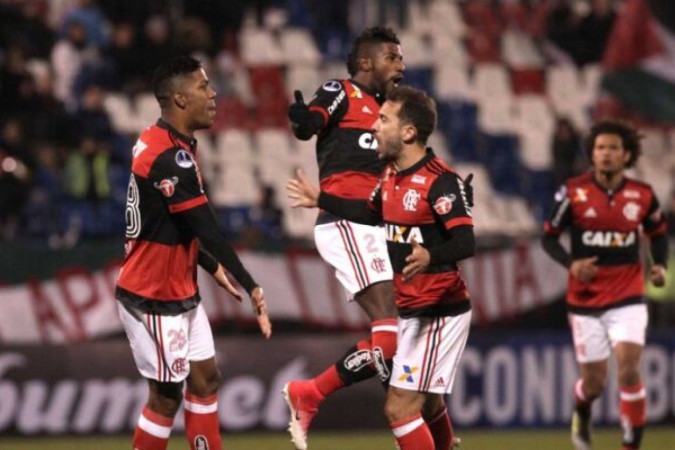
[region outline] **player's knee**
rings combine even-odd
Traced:
[[[179,384],[171,383],[163,383],[155,386],[155,389],[151,388],[148,401],[148,406],[151,410],[160,414],[166,417],[172,417],[175,415],[179,408],[183,398],[181,389]]]
[[[628,367],[620,367],[618,371],[618,378],[619,386],[623,387],[634,386],[640,382],[640,375],[638,369],[629,365]]]
[[[601,374],[593,374],[595,375],[587,376],[584,380],[584,390],[587,396],[593,399],[599,397],[605,389],[606,381],[606,377]]]
[[[218,369],[207,373],[200,374],[197,376],[191,376],[188,382],[188,390],[194,395],[201,397],[207,397],[216,393],[222,382],[222,377]]]
[[[414,411],[400,396],[396,395],[395,390],[390,388],[388,392],[384,407],[384,412],[385,416],[390,423],[407,418],[421,411]]]

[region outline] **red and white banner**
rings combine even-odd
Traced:
[[[53,279],[32,281],[22,284],[0,287],[0,340],[6,343],[55,343],[85,341],[94,337],[122,331],[113,294],[119,263],[111,262],[106,268],[95,272],[80,268],[63,268]],[[272,320],[298,321],[306,325],[339,330],[361,330],[368,325],[367,318],[356,304],[349,303],[331,268],[314,252],[290,252],[275,254],[241,251],[241,258],[256,280],[264,288]],[[567,272],[543,253],[537,240],[508,249],[484,252],[462,263],[461,268],[472,296],[475,322],[486,323],[515,316],[553,301],[564,292]],[[213,324],[229,321],[251,324],[255,323],[250,305],[246,301],[240,305],[215,284],[210,276],[202,272],[200,276],[200,290],[206,310]]]

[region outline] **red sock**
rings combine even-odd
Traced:
[[[372,345],[373,357],[382,382],[387,382],[391,373],[392,364],[392,360],[396,351],[397,343],[397,319],[380,319],[372,322],[371,327],[372,336]]]
[[[329,368],[315,377],[314,381],[319,394],[323,396],[324,398],[343,387],[345,384],[339,375],[335,364],[332,364]]]
[[[451,449],[452,448],[454,433],[448,412],[446,407],[443,407],[440,411],[433,415],[430,419],[426,421],[429,429],[433,438],[436,449],[441,450]]]
[[[400,450],[434,450],[435,446],[434,441],[427,425],[419,413],[414,416],[389,423],[392,431],[396,438],[397,443]]]
[[[139,418],[135,431],[133,439],[133,446],[134,450],[166,450],[173,423],[173,418],[163,416],[151,410],[146,405]]]
[[[217,408],[217,398],[216,394],[206,397],[198,397],[186,391],[184,402],[185,429],[191,450],[221,450],[222,446]]]
[[[646,393],[642,383],[638,383],[632,386],[620,388],[620,418],[623,430],[623,444],[625,449],[636,449],[640,448],[644,427],[646,420]]]

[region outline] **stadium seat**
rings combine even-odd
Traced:
[[[104,99],[103,105],[105,110],[110,117],[113,127],[120,132],[130,134],[135,133],[135,125],[133,119],[132,121],[134,115],[128,98],[126,95],[119,93],[107,93]]]
[[[551,145],[551,134],[535,128],[524,128],[519,130],[520,146],[520,158],[526,168],[536,171],[542,171],[551,169],[552,164]]]
[[[512,88],[515,95],[530,94],[537,94],[542,95],[546,92],[544,87],[545,83],[544,71],[539,69],[515,69],[511,71]]]
[[[467,70],[462,67],[457,67],[450,64],[443,63],[438,65],[434,73],[434,91],[438,100],[462,100],[466,101],[472,99],[473,96],[468,75]]]
[[[149,92],[137,94],[134,104],[135,103],[137,127],[137,133],[141,131],[146,127],[155,123],[160,116],[160,108],[153,94]]]
[[[301,28],[286,28],[281,30],[280,35],[280,44],[283,54],[283,59],[286,64],[291,65],[295,65],[300,64],[310,66],[315,66],[319,64],[321,60],[321,56],[309,31]]]
[[[254,159],[253,147],[249,133],[245,130],[241,129],[228,129],[217,133],[215,143],[216,159],[217,163],[223,165],[233,161],[239,161],[252,164]]]
[[[531,37],[521,30],[516,28],[509,28],[503,33],[501,41],[501,52],[503,60],[507,65],[513,68],[539,69],[544,67],[544,58],[536,46]]]
[[[294,101],[294,97],[293,94],[295,90],[300,90],[303,94],[306,101],[309,101],[316,90],[320,86],[324,80],[321,78],[319,70],[315,67],[302,65],[293,65],[288,68],[286,74],[286,90],[288,101]]]
[[[510,83],[509,74],[503,65],[491,63],[476,64],[472,81],[472,89],[478,102],[484,101],[489,102],[497,100],[508,101],[512,98],[511,81]]]
[[[262,65],[279,65],[284,63],[284,54],[281,47],[270,31],[264,29],[252,27],[244,27],[239,35],[240,48],[240,52],[242,60],[247,66]]]

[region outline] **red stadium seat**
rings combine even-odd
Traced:
[[[527,93],[544,94],[544,74],[543,70],[535,69],[514,69],[511,73],[512,89],[515,94],[519,95]]]

